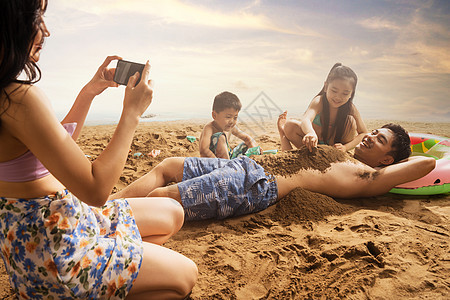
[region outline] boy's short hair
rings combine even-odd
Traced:
[[[394,139],[392,143],[392,150],[389,154],[394,158],[394,163],[398,162],[409,157],[411,154],[411,145],[410,138],[408,133],[401,125],[390,123],[383,125],[382,128],[386,128],[390,130],[394,133]]]
[[[217,95],[214,99],[212,110],[219,113],[220,112],[228,108],[232,108],[238,111],[240,111],[242,105],[239,99],[235,94],[226,91]]]

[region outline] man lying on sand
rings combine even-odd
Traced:
[[[251,159],[245,156],[230,160],[214,158],[182,157],[167,158],[147,174],[110,198],[124,198],[149,196],[174,198],[184,206],[186,220],[195,220],[213,218],[219,219],[261,211],[272,205],[295,188],[300,188],[338,198],[370,197],[386,193],[397,185],[417,179],[429,173],[435,167],[435,159],[425,157],[410,157],[410,143],[408,134],[400,125],[386,124],[382,128],[374,130],[365,136],[360,144],[356,146],[353,158],[349,155],[329,146],[321,145],[313,152],[298,150],[283,152],[265,159],[258,157]],[[269,172],[274,165],[278,168],[279,172]],[[172,182],[178,182],[176,184],[165,186]],[[304,160],[313,161],[305,164]],[[320,160],[321,164],[313,164]]]

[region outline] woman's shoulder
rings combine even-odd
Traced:
[[[13,83],[9,85],[9,86],[5,88],[5,92],[6,92],[10,101],[10,105],[14,106],[15,105],[36,105],[43,104],[47,105],[49,102],[44,93],[40,88],[34,85],[30,84]]]
[[[29,121],[34,118],[37,119],[46,114],[52,112],[51,104],[41,89],[33,85],[21,84],[12,84],[4,89],[8,96],[8,100],[6,101],[2,98],[2,104],[7,113],[1,115],[2,121],[7,123],[10,122],[15,123],[18,121]],[[3,92],[3,97],[6,97]]]
[[[14,102],[21,102],[29,98],[38,97],[43,94],[41,90],[37,87],[31,84],[16,83],[12,83],[6,87],[5,90],[6,94],[7,94],[9,99]],[[3,93],[2,97],[5,97],[5,93]]]

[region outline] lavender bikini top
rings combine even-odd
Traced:
[[[29,149],[27,152],[20,156],[12,160],[4,162],[0,162],[0,180],[7,182],[22,182],[35,180],[51,174],[34,155]],[[68,123],[63,125],[63,126],[71,136],[76,129],[77,123]]]

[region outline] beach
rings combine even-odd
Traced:
[[[409,196],[390,193],[375,197],[356,199],[334,199],[324,195],[296,189],[276,204],[261,212],[231,219],[186,222],[181,230],[164,245],[189,257],[197,264],[199,271],[198,281],[191,294],[191,299],[446,299],[450,298],[450,194],[427,196]],[[149,171],[165,158],[175,156],[199,156],[198,141],[202,128],[208,120],[184,120],[161,122],[142,122],[137,129],[123,173],[113,191],[120,190]],[[84,127],[78,143],[89,159],[94,160],[106,146],[113,134],[116,125],[100,125]],[[272,150],[280,148],[276,119],[263,122],[245,122],[239,127],[254,137],[263,150]],[[410,132],[431,134],[450,137],[450,123],[399,122]],[[3,264],[0,268],[0,299],[13,299]],[[365,122],[369,130],[377,128],[391,120],[370,120]],[[231,140],[230,145],[237,145],[238,140]]]

